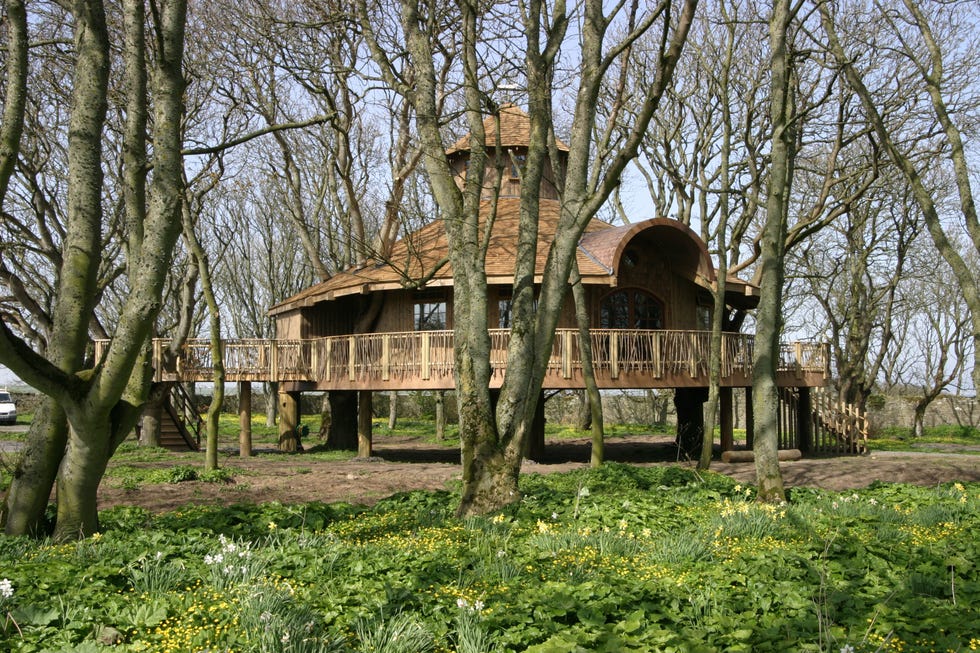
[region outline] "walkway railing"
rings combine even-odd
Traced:
[[[227,381],[311,382],[324,387],[452,387],[454,362],[453,331],[423,331],[337,336],[303,340],[230,339],[223,341],[223,359]],[[633,384],[645,379],[655,388],[658,380],[667,383],[690,381],[689,385],[706,384],[709,368],[710,331],[592,329],[591,339],[594,367],[601,387],[647,387]],[[155,340],[153,362],[156,381],[212,381],[213,359],[209,340],[192,338],[181,347],[176,357],[167,357],[169,340]],[[798,342],[782,345],[778,368],[781,374],[799,377],[801,385],[820,385],[829,372],[829,350],[825,343]],[[548,382],[567,387],[581,387],[582,365],[577,329],[559,329],[556,334],[548,366]],[[723,333],[721,371],[723,380],[740,385],[751,377],[754,341],[752,335]],[[491,330],[491,364],[496,381],[505,373],[509,329]],[[96,356],[100,358],[109,341],[96,341]]]

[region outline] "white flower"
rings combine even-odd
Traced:
[[[204,559],[205,565],[220,565],[224,559],[222,553],[217,553],[213,554],[209,554],[205,555]]]
[[[553,512],[551,516],[552,520],[557,520],[558,518],[558,514],[555,512]]]
[[[878,501],[874,498],[873,497],[869,499],[869,504],[873,506],[877,505],[878,503]]]
[[[502,550],[498,550],[496,554],[497,558],[502,558],[506,556],[506,551]]]
[[[463,598],[461,597],[456,600],[457,607],[461,609],[465,609],[469,607],[469,606],[468,602]]]
[[[289,633],[287,632],[282,635],[281,639],[281,643],[285,644],[289,642],[290,638]]]
[[[485,605],[483,601],[478,599],[474,603],[473,607],[475,611],[480,612],[484,609]]]
[[[581,497],[586,497],[590,495],[590,492],[588,488],[583,486],[578,492],[578,496]]]
[[[846,646],[841,647],[840,652],[841,653],[855,653],[855,649],[852,645],[848,644],[844,645]]]
[[[4,577],[0,582],[0,598],[7,599],[11,598],[13,596],[14,592],[13,586],[10,580]]]

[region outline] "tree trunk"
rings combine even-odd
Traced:
[[[160,447],[160,440],[161,422],[163,415],[163,408],[167,397],[167,393],[161,392],[159,393],[152,393],[144,407],[140,432],[139,445],[145,447]]]
[[[189,202],[186,198],[181,204],[184,236],[193,257],[198,267],[202,290],[208,311],[210,351],[212,363],[212,400],[207,413],[206,430],[205,471],[212,471],[218,469],[218,440],[219,420],[225,392],[225,375],[223,351],[223,342],[221,332],[221,310],[214,292],[209,259],[198,237],[194,218],[191,214]]]
[[[301,449],[301,444],[298,430],[300,423],[300,392],[279,392],[279,410],[280,416],[278,449],[284,452],[295,452]]]
[[[704,403],[708,395],[704,388],[677,388],[675,392],[674,400],[677,417],[677,431],[676,442],[681,456],[686,460],[698,460],[701,454],[701,448],[704,444]]]
[[[266,402],[266,428],[274,428],[277,422],[278,410],[278,390],[279,386],[278,382],[271,382],[266,385],[265,404]]]
[[[435,407],[435,414],[434,418],[435,424],[435,433],[438,440],[445,440],[445,428],[446,424],[445,407],[445,392],[440,390],[434,393]]]
[[[44,397],[29,428],[24,448],[13,474],[13,480],[5,498],[3,514],[4,532],[8,535],[23,535],[40,536],[45,512],[68,441],[68,427],[64,413],[53,399]]]
[[[328,448],[336,450],[356,451],[358,446],[357,437],[357,391],[329,391],[328,396],[331,417],[327,440]]]
[[[204,470],[209,471],[216,470],[218,466],[218,442],[221,407],[224,399],[224,375],[223,370],[219,373],[216,364],[215,376],[221,379],[220,383],[216,382],[213,389],[212,400],[206,416],[206,445]],[[222,347],[219,342],[218,348]]]
[[[154,22],[157,51],[153,61],[154,131],[152,199],[143,223],[142,248],[139,263],[130,267],[128,294],[117,315],[112,341],[104,358],[91,373],[79,375],[97,295],[96,278],[103,261],[103,136],[108,97],[109,35],[101,1],[73,2],[75,64],[68,141],[67,230],[63,236],[61,269],[47,361],[22,343],[11,346],[11,333],[0,329],[0,347],[8,366],[23,379],[59,402],[72,427],[58,474],[58,521],[54,535],[61,540],[91,534],[97,527],[97,489],[110,456],[135,425],[150,384],[147,349],[180,226],[179,207],[183,192],[181,133],[185,84],[181,69],[186,5],[181,0],[159,3]]]
[[[518,486],[519,464],[499,450],[479,444],[473,449],[463,449],[463,494],[461,498],[461,509],[464,505],[467,509],[458,511],[459,516],[486,514],[518,500],[519,496]],[[462,403],[459,410],[464,411]]]
[[[604,425],[601,396],[595,379],[587,298],[581,280],[577,260],[573,267],[571,283],[583,370],[583,374],[586,386],[583,397],[588,408],[588,424],[591,428],[591,440],[590,467],[598,467],[604,462]]]
[[[87,537],[98,531],[97,491],[111,454],[103,434],[110,430],[109,424],[105,422],[100,424],[85,424],[86,429],[93,432],[79,435],[73,427],[69,432],[69,444],[59,472],[57,483],[58,500],[56,529],[53,536],[56,541],[62,542]]]
[[[928,404],[924,404],[921,400],[915,404],[913,419],[913,436],[916,438],[921,438],[924,434],[924,420],[926,409]]]
[[[588,394],[585,390],[579,390],[574,392],[578,403],[575,426],[576,430],[584,431],[591,429],[592,419],[591,407]]]
[[[782,291],[785,269],[785,249],[787,226],[788,197],[792,187],[795,139],[794,126],[795,109],[792,94],[790,53],[787,45],[789,26],[792,18],[789,0],[775,0],[769,24],[771,50],[771,113],[773,125],[769,190],[767,201],[766,219],[762,234],[760,263],[761,276],[753,368],[754,447],[759,501],[784,501],[785,493],[777,457],[778,441],[779,400],[776,379],[779,356],[779,339],[781,328]]]
[[[543,459],[545,448],[545,428],[546,424],[545,407],[545,400],[543,391],[538,401],[533,423],[529,436],[526,440],[526,448],[524,457],[533,461],[539,462]]]
[[[389,431],[393,431],[396,427],[397,419],[398,396],[397,392],[392,391],[388,393],[389,403],[388,428]]]

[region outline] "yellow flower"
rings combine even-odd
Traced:
[[[277,529],[277,525],[274,521],[270,521],[268,524],[268,528],[271,532],[272,531]]]

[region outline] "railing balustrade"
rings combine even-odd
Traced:
[[[437,384],[452,380],[455,365],[452,331],[422,331],[335,336],[313,339],[228,339],[223,342],[224,369],[228,380],[313,382],[340,385],[347,383],[409,386],[414,380]],[[596,377],[610,380],[665,377],[706,380],[709,372],[710,331],[591,329],[590,340]],[[186,340],[175,359],[165,355],[170,343],[163,339],[153,341],[154,363],[157,381],[211,381],[213,364],[210,342],[205,339]],[[827,375],[829,368],[829,351],[825,343],[795,343],[781,345],[778,371],[786,373]],[[556,333],[547,369],[550,378],[570,380],[582,378],[581,347],[576,329],[559,329]],[[751,375],[754,336],[727,332],[722,338],[721,363],[722,379],[747,378]],[[509,329],[490,330],[490,364],[496,379],[506,370]],[[96,341],[96,357],[103,356],[109,342]]]

